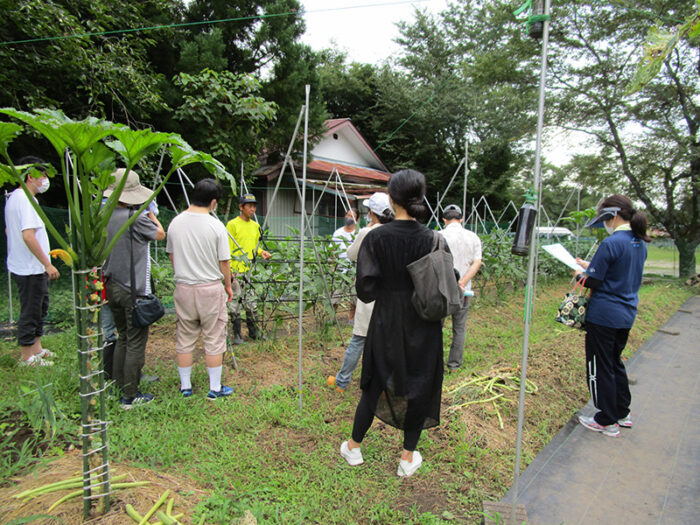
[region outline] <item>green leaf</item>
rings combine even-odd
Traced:
[[[235,177],[225,169],[225,167],[211,155],[200,151],[195,150],[186,142],[183,139],[180,143],[171,145],[169,149],[173,166],[172,170],[192,164],[199,163],[217,179],[224,179],[229,182],[235,192],[236,182]]]
[[[156,151],[164,145],[176,142],[178,138],[175,134],[156,132],[149,130],[134,130],[124,127],[114,128],[113,135],[116,140],[106,142],[107,146],[111,148],[122,156],[127,166],[133,166],[146,156]]]
[[[68,145],[56,128],[59,124],[62,114],[64,119],[66,118],[60,111],[50,111],[47,113],[51,116],[51,120],[47,120],[45,115],[17,110],[13,108],[1,108],[0,113],[5,114],[23,122],[33,128],[45,137],[53,146],[60,158]]]
[[[20,125],[8,122],[0,122],[0,152],[6,155],[10,143],[20,134],[23,129]]]
[[[115,156],[114,151],[105,146],[102,142],[97,142],[88,150],[79,158],[86,173],[93,173],[97,172],[100,175],[106,171],[108,177],[115,169]],[[102,185],[108,178],[98,176],[98,178],[94,181],[98,188],[103,191],[112,182],[114,182],[114,177],[103,187]]]
[[[9,184],[19,184],[19,173],[11,166],[3,164],[0,164],[0,185]]]

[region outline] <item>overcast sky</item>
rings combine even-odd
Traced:
[[[378,64],[398,51],[398,47],[392,40],[400,35],[395,24],[400,21],[412,21],[414,17],[414,8],[425,9],[432,13],[438,13],[447,8],[447,0],[300,0],[306,10],[305,19],[307,28],[302,40],[316,50],[332,47],[334,42],[339,49],[347,52],[349,61]]]

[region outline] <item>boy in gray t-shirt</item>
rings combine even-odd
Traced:
[[[219,220],[209,215],[214,209],[223,192],[221,185],[212,179],[204,179],[196,184],[191,197],[191,206],[175,218],[169,226],[166,250],[170,255],[176,280],[174,299],[177,316],[176,349],[181,394],[186,398],[192,395],[191,373],[193,361],[192,352],[201,333],[203,341],[206,363],[210,386],[207,398],[211,400],[231,395],[234,389],[221,383],[223,357],[226,347],[227,302],[231,300],[233,295],[231,286],[230,253],[227,230]]]

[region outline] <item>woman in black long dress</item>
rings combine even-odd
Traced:
[[[443,368],[442,323],[425,321],[418,316],[411,301],[414,288],[406,266],[430,252],[432,248],[434,233],[415,219],[426,217],[427,210],[423,202],[426,187],[424,175],[414,170],[402,170],[392,175],[388,187],[391,203],[396,213],[395,221],[370,232],[366,237],[359,252],[356,287],[358,298],[365,302],[376,301],[369,327],[364,352],[361,380],[362,396],[357,406],[351,439],[342,443],[340,452],[350,465],[360,465],[363,461],[360,445],[375,416],[387,423],[404,431],[404,445],[397,474],[401,476],[410,476],[421,466],[422,458],[416,447],[422,429],[436,426],[439,422]]]

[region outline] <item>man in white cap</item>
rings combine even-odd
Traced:
[[[48,281],[58,279],[60,273],[51,263],[49,252],[49,241],[44,223],[30,202],[22,187],[16,189],[10,194],[5,207],[5,220],[8,250],[7,257],[7,268],[18,287],[20,303],[20,317],[17,323],[17,337],[21,353],[20,366],[50,366],[54,362],[44,359],[54,354],[40,346],[44,322],[49,306],[49,294]],[[28,156],[19,159],[18,166],[26,166],[25,183],[29,192],[36,201],[35,196],[48,190],[50,184],[45,172],[45,162],[37,157]]]
[[[363,351],[370,319],[374,306],[374,302],[364,303],[358,299],[354,319],[352,337],[347,349],[341,369],[336,376],[328,376],[327,381],[327,386],[335,386],[336,391],[344,392],[358,363]],[[363,239],[374,228],[393,220],[393,212],[391,208],[388,195],[381,192],[376,192],[370,198],[363,201],[363,205],[369,209],[367,218],[369,222],[368,226],[361,229],[351,245],[347,248],[347,256],[350,261],[356,262]]]
[[[165,231],[153,212],[149,210],[147,214],[142,213],[116,242],[104,265],[104,271],[106,294],[119,336],[113,354],[113,378],[121,390],[120,408],[129,409],[137,405],[147,403],[153,400],[153,395],[140,392],[139,385],[141,370],[145,361],[145,350],[148,337],[149,327],[137,327],[132,324],[132,286],[137,297],[142,297],[151,292],[147,276],[147,262],[150,241],[165,239]],[[141,185],[138,174],[133,171],[129,172],[117,206],[114,210],[107,225],[108,241],[112,238],[142,204],[152,196],[153,191]],[[110,196],[125,174],[125,169],[118,169],[113,174],[117,180],[104,192],[105,196]],[[133,272],[135,283],[130,281]]]
[[[444,209],[443,218],[446,227],[440,232],[446,240],[453,257],[453,264],[460,277],[459,285],[464,291],[471,292],[471,279],[476,275],[482,264],[482,246],[479,237],[473,232],[464,228],[462,211],[457,205],[451,204]],[[448,371],[452,372],[461,366],[463,359],[464,346],[466,333],[466,323],[470,302],[470,297],[466,296],[462,308],[452,315],[452,328],[453,336],[447,363]]]

